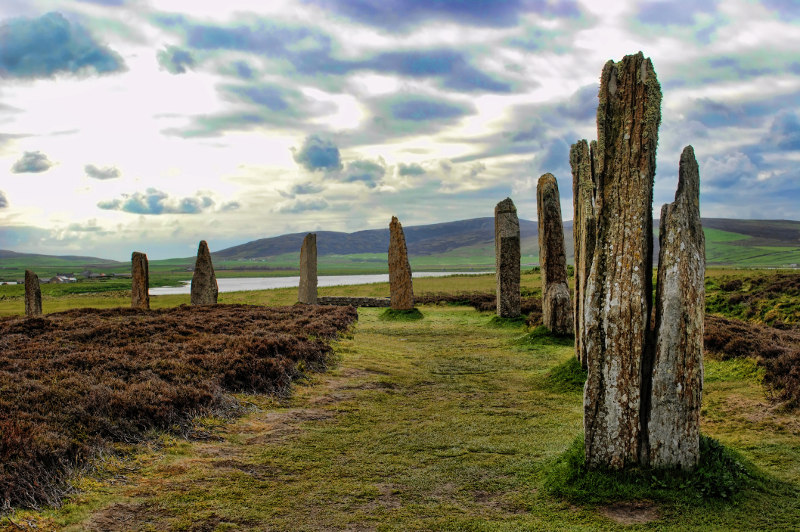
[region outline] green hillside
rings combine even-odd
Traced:
[[[706,243],[707,265],[714,266],[757,267],[797,267],[800,263],[800,221],[774,220],[741,220],[708,218],[703,220]],[[440,224],[406,227],[405,231],[412,268],[418,271],[485,271],[494,269],[493,218],[478,218]],[[297,275],[300,244],[305,233],[275,236],[212,252],[216,273],[221,277],[270,276]],[[383,273],[387,272],[388,229],[375,229],[351,233],[317,232],[319,274],[324,275]],[[0,282],[15,281],[24,277],[24,269],[33,269],[42,279],[61,273],[79,273],[89,270],[95,273],[125,273],[130,271],[130,263],[93,257],[33,255],[0,250]],[[151,285],[157,286],[191,278],[194,256],[150,261]],[[538,264],[538,228],[535,222],[520,219],[523,269]],[[566,221],[564,227],[568,263],[573,261],[572,221]],[[654,228],[654,261],[658,253],[658,229]]]

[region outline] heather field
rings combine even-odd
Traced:
[[[0,319],[0,458],[0,508],[58,503],[66,488],[65,478],[120,443],[142,441],[155,428],[181,434],[189,430],[191,417],[204,414],[228,415],[240,408],[230,392],[286,394],[292,381],[311,369],[322,370],[333,351],[328,343],[351,326],[357,317],[354,308],[310,307],[271,308],[225,305],[209,307],[180,307],[149,312],[126,309],[79,309],[32,319],[10,318]]]
[[[414,280],[422,320],[386,320],[383,309],[360,309],[358,313],[342,308],[262,307],[293,304],[296,289],[221,294],[221,307],[181,307],[182,296],[154,297],[150,314],[124,309],[64,311],[31,321],[12,316],[0,319],[3,434],[3,485],[7,502],[18,508],[0,518],[0,529],[129,530],[565,530],[577,529],[742,530],[790,530],[800,523],[800,424],[798,420],[800,325],[800,275],[786,271],[708,270],[705,375],[702,416],[703,460],[698,470],[687,476],[635,471],[623,476],[574,476],[581,442],[583,373],[574,361],[572,339],[549,336],[540,326],[539,274],[532,271],[522,275],[523,306],[528,320],[501,320],[492,315],[494,276]],[[83,294],[46,300],[44,308],[124,304],[129,293]],[[323,295],[387,296],[388,285],[322,288]],[[11,302],[1,301],[0,311],[12,312]]]

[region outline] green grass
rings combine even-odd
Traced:
[[[382,309],[361,309],[355,333],[337,343],[335,368],[297,383],[291,398],[240,395],[250,412],[238,420],[197,419],[197,426],[208,436],[194,441],[163,435],[124,458],[110,457],[95,474],[76,478],[77,491],[58,509],[13,513],[14,522],[36,522],[40,529],[80,530],[110,523],[124,529],[238,529],[316,530],[367,529],[392,530],[612,530],[620,527],[605,515],[607,503],[629,498],[656,508],[655,521],[641,527],[663,530],[779,530],[796,528],[800,516],[800,425],[795,414],[770,409],[760,388],[758,372],[747,366],[707,359],[701,430],[720,444],[704,439],[712,463],[741,463],[746,483],[737,476],[727,498],[721,496],[727,481],[712,467],[685,486],[668,477],[586,481],[581,495],[553,488],[555,480],[573,478],[575,466],[553,475],[564,461],[580,465],[582,418],[581,375],[570,338],[556,337],[539,328],[529,332],[519,325],[491,326],[486,315],[465,306],[422,306],[424,321],[381,321]],[[415,293],[493,289],[493,276],[415,280]],[[296,289],[230,294],[231,301],[278,304],[294,302]],[[325,289],[337,295],[378,296],[389,294],[386,285],[366,285]],[[522,284],[532,289],[540,282],[537,275],[526,275]]]
[[[585,465],[584,439],[582,435],[575,439],[568,449],[548,468],[545,485],[548,494],[582,504],[606,504],[623,501],[653,500],[680,506],[695,504],[712,503],[716,500],[737,500],[743,497],[747,490],[765,492],[767,479],[757,468],[738,453],[724,446],[714,439],[700,435],[700,459],[696,468],[688,472],[677,470],[628,469],[621,471],[590,469]],[[780,489],[790,496],[794,492],[790,485],[782,485]]]
[[[64,311],[73,308],[106,308],[130,306],[130,281],[98,281],[65,285],[42,285],[43,299],[43,309],[45,313]],[[414,290],[416,294],[444,292],[454,293],[467,292],[494,292],[496,287],[494,274],[486,275],[454,276],[414,279]],[[297,288],[283,288],[271,290],[260,290],[220,293],[219,303],[232,303],[266,305],[291,305],[297,301]],[[318,290],[320,296],[348,295],[355,297],[389,297],[389,283],[375,283],[363,285],[323,287]],[[24,288],[17,285],[0,286],[0,316],[24,315]],[[164,308],[190,303],[190,295],[176,295],[150,296],[151,308]],[[539,273],[528,273],[521,276],[522,291],[533,294],[541,290],[541,279]]]
[[[713,244],[745,240],[753,238],[748,235],[710,228],[703,228],[706,244],[713,243]]]
[[[579,393],[583,392],[585,382],[587,378],[587,371],[581,365],[577,358],[573,356],[563,363],[556,366],[547,374],[547,383],[553,390],[564,393],[574,392]]]

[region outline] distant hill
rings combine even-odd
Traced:
[[[746,220],[715,218],[703,218],[707,263],[713,265],[752,266],[788,266],[800,264],[800,221],[774,220]],[[429,225],[409,226],[404,228],[412,264],[416,267],[451,269],[455,267],[492,268],[494,263],[494,220],[491,216]],[[343,267],[357,263],[385,268],[385,256],[388,249],[389,227],[350,233],[317,230],[317,244],[322,266],[327,261]],[[295,269],[301,243],[306,233],[295,233],[257,240],[214,252],[212,255],[222,268],[239,269],[243,261],[254,261],[245,269]],[[129,263],[84,256],[52,256],[0,250],[0,275],[17,275],[27,267],[43,273],[72,272],[95,268],[105,270],[125,269]],[[535,221],[520,220],[523,264],[535,264],[538,259],[538,227]],[[162,263],[166,267],[192,267],[194,256],[151,262],[151,266]],[[563,223],[568,260],[573,261],[572,221]],[[654,230],[654,261],[658,256],[657,226]]]
[[[784,266],[800,263],[800,221],[774,220],[744,220],[713,218],[706,218],[702,220],[706,236],[707,260],[709,264],[752,266]],[[494,219],[487,217],[428,225],[404,227],[409,253],[412,258],[441,257],[443,264],[447,257],[464,256],[493,255]],[[323,256],[387,253],[390,232],[387,228],[361,231],[352,233],[317,231],[318,255]],[[227,260],[262,260],[281,255],[298,253],[305,233],[296,233],[257,240],[212,253],[215,258]],[[520,220],[523,256],[538,257],[538,225],[534,221]],[[573,260],[572,221],[565,221],[564,228],[568,260]],[[657,218],[654,230],[654,262],[658,255]]]
[[[60,264],[67,265],[105,265],[122,264],[117,261],[93,257],[68,255],[58,256],[38,254],[20,253],[8,250],[0,250],[0,259],[5,263],[16,261],[21,261],[31,265],[44,264],[55,266]]]
[[[494,219],[489,217],[419,226],[403,227],[410,255],[420,256],[442,254],[461,248],[484,244],[494,244]],[[389,245],[389,228],[359,231],[352,233],[316,231],[318,255],[345,255],[367,253],[386,253]],[[260,239],[212,253],[212,256],[227,260],[268,258],[288,253],[298,253],[306,233],[295,233],[271,238]],[[537,238],[537,222],[519,220],[522,239]],[[572,222],[567,222],[570,228]]]

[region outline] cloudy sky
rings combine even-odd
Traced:
[[[495,203],[511,195],[523,218],[536,220],[535,183],[543,172],[558,177],[565,220],[572,216],[568,146],[581,138],[596,139],[595,116],[599,75],[605,61],[642,50],[653,62],[664,92],[654,206],[673,199],[680,149],[692,143],[701,165],[701,213],[707,217],[800,219],[800,3],[795,0],[656,1],[480,0],[5,0],[0,3],[0,249],[53,254],[83,254],[126,260],[135,248],[157,258],[193,255],[199,239],[207,239],[213,250],[280,233],[320,230],[350,231],[387,226],[391,214],[412,225],[492,215]]]

